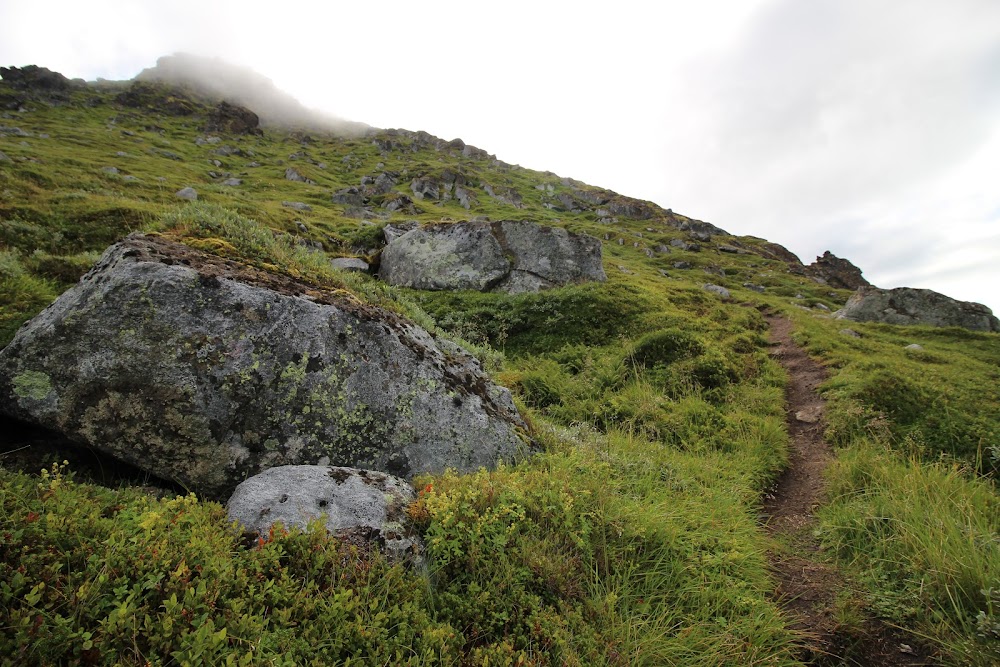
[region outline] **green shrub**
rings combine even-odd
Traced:
[[[677,328],[671,328],[654,332],[643,336],[637,343],[633,352],[632,357],[637,364],[646,368],[650,368],[667,365],[681,359],[698,356],[704,352],[704,346],[697,336],[688,331]]]

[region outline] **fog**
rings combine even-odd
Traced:
[[[253,110],[259,116],[262,126],[278,126],[330,132],[342,136],[357,136],[362,134],[370,127],[363,123],[345,120],[328,113],[307,108],[291,95],[279,89],[271,80],[249,68],[237,66],[219,58],[207,57],[184,53],[159,57],[155,66],[142,71],[134,78],[141,81],[156,81],[192,87],[198,92],[211,98],[220,98]]]

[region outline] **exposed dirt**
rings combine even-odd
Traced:
[[[825,370],[808,356],[791,338],[792,323],[783,317],[768,316],[773,357],[782,364],[790,376],[786,392],[786,415],[790,441],[789,467],[765,498],[763,513],[767,532],[788,547],[771,554],[771,567],[777,586],[775,595],[790,618],[790,627],[799,634],[802,660],[811,665],[856,665],[862,667],[912,667],[937,664],[929,652],[908,635],[866,615],[855,594],[837,570],[819,559],[819,546],[811,531],[815,524],[814,509],[822,501],[825,488],[823,472],[833,457],[830,447],[824,440],[823,400],[815,389],[826,377]]]

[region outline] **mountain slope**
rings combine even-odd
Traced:
[[[4,579],[15,583],[0,592],[10,633],[0,653],[27,664],[66,659],[92,663],[203,660],[334,662],[353,658],[364,664],[797,664],[796,639],[772,592],[765,552],[774,548],[757,525],[757,504],[787,461],[782,370],[769,355],[761,309],[788,315],[796,324],[796,338],[828,366],[829,438],[845,450],[834,471],[832,503],[821,512],[820,537],[862,592],[842,596],[845,634],[865,632],[850,611],[863,606],[934,640],[942,655],[957,662],[989,664],[996,649],[997,604],[990,589],[1000,578],[996,494],[990,475],[1000,462],[997,381],[1000,352],[996,334],[852,323],[857,339],[828,317],[851,293],[812,280],[793,254],[763,239],[730,236],[710,224],[581,182],[504,163],[481,149],[419,132],[371,129],[353,137],[273,125],[238,133],[218,119],[236,116],[206,92],[149,82],[10,87],[5,76],[0,98],[8,109],[0,122],[0,344],[85,272],[102,249],[133,230],[158,233],[210,252],[306,280],[329,280],[310,267],[336,256],[358,256],[377,268],[385,225],[470,219],[528,219],[601,238],[608,281],[521,295],[393,289],[363,275],[337,277],[338,288],[389,306],[476,351],[516,396],[545,452],[517,466],[474,475],[427,478],[411,513],[425,530],[430,578],[315,534],[286,536],[249,550],[226,528],[218,505],[190,500],[158,501],[137,493],[66,482],[61,466],[41,480],[3,471],[5,523]],[[934,536],[901,497],[947,483],[950,500],[928,506],[941,523]],[[38,465],[19,448],[45,438],[9,439],[0,462],[10,468]],[[84,477],[101,479],[81,453],[47,442]],[[279,240],[311,258],[299,264],[276,252]],[[92,555],[108,542],[120,545],[107,565]],[[198,191],[196,204],[177,197],[183,187]],[[727,289],[729,299],[703,288],[708,283]]]

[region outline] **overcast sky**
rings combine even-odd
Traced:
[[[425,130],[447,139],[459,137],[512,163],[557,173],[655,202],[737,233],[760,236],[787,246],[807,262],[828,249],[855,262],[876,285],[924,287],[1000,309],[1000,59],[1000,0],[645,0],[481,3],[464,1],[284,2],[4,0],[0,7],[0,65],[43,65],[72,77],[128,79],[163,55],[186,50],[254,68],[309,106],[377,126]]]

